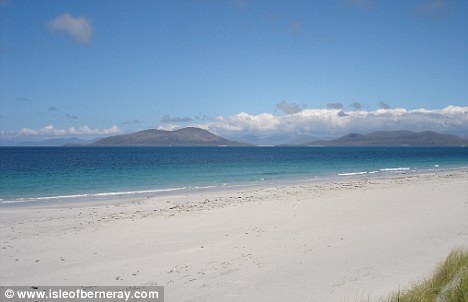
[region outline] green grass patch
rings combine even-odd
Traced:
[[[448,256],[435,270],[431,277],[419,283],[414,284],[409,288],[398,292],[394,294],[389,298],[382,301],[395,302],[468,302],[468,251],[463,249],[454,249]]]

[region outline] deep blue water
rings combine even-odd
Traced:
[[[209,186],[222,186],[274,180],[301,179],[328,177],[348,177],[340,174],[366,172],[366,175],[381,175],[398,171],[437,169],[468,166],[468,148],[397,148],[351,147],[347,148],[327,147],[315,148],[303,147],[178,147],[94,148],[90,147],[70,148],[40,147],[0,147],[0,202],[48,197],[102,193],[146,191]]]

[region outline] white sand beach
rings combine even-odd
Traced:
[[[107,203],[102,202],[70,205],[0,207],[0,268],[0,284],[6,285],[165,285],[165,301],[345,301],[376,300],[427,276],[454,247],[468,247],[468,170],[455,170],[435,173],[399,175],[387,178],[348,178],[322,183],[293,183],[282,186],[270,186],[155,197]]]

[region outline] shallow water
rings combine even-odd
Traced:
[[[269,181],[338,177],[349,177],[355,175],[380,175],[388,173],[441,169],[468,166],[468,148],[457,148],[367,147],[189,147],[116,147],[104,148],[86,147],[68,148],[46,147],[1,147],[0,152],[0,202],[4,203],[25,201],[117,196],[137,194],[149,194],[205,187],[221,187]]]

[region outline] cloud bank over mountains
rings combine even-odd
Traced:
[[[468,107],[450,106],[440,109],[406,109],[402,108],[370,110],[344,111],[336,105],[335,108],[319,109],[307,109],[283,115],[275,115],[268,113],[253,115],[243,112],[230,116],[219,116],[210,122],[192,125],[223,135],[230,136],[244,133],[260,135],[285,134],[306,134],[327,137],[347,134],[352,132],[367,133],[374,131],[389,130],[434,131],[459,135],[468,135]],[[179,125],[161,125],[162,129],[174,129]]]
[[[355,110],[345,111],[342,106],[330,105],[325,109],[321,108],[307,108],[303,106],[281,102],[277,107],[282,110],[280,114],[263,113],[255,115],[243,112],[234,115],[200,119],[194,118],[181,118],[165,116],[160,122],[158,129],[165,130],[173,130],[188,126],[198,127],[228,138],[232,138],[250,134],[259,136],[280,135],[296,136],[305,135],[317,137],[335,137],[351,133],[369,133],[374,131],[397,130],[428,131],[434,131],[468,137],[468,106],[450,106],[440,109],[428,109],[382,108],[371,111],[357,108],[362,108],[361,104],[352,104],[351,108]],[[51,123],[39,129],[23,128],[17,131],[1,131],[1,137],[54,137],[77,136],[107,136],[120,134],[133,131],[124,131],[115,125],[105,129],[93,128],[87,125],[62,129],[55,128]]]
[[[77,128],[75,127],[71,127],[67,129],[59,129],[55,127],[51,124],[46,126],[39,129],[23,128],[18,131],[0,131],[1,136],[10,137],[14,136],[25,137],[50,137],[73,136],[102,135],[114,135],[124,133],[118,126],[114,125],[112,127],[105,129],[100,129],[89,127],[88,125],[84,125]]]

